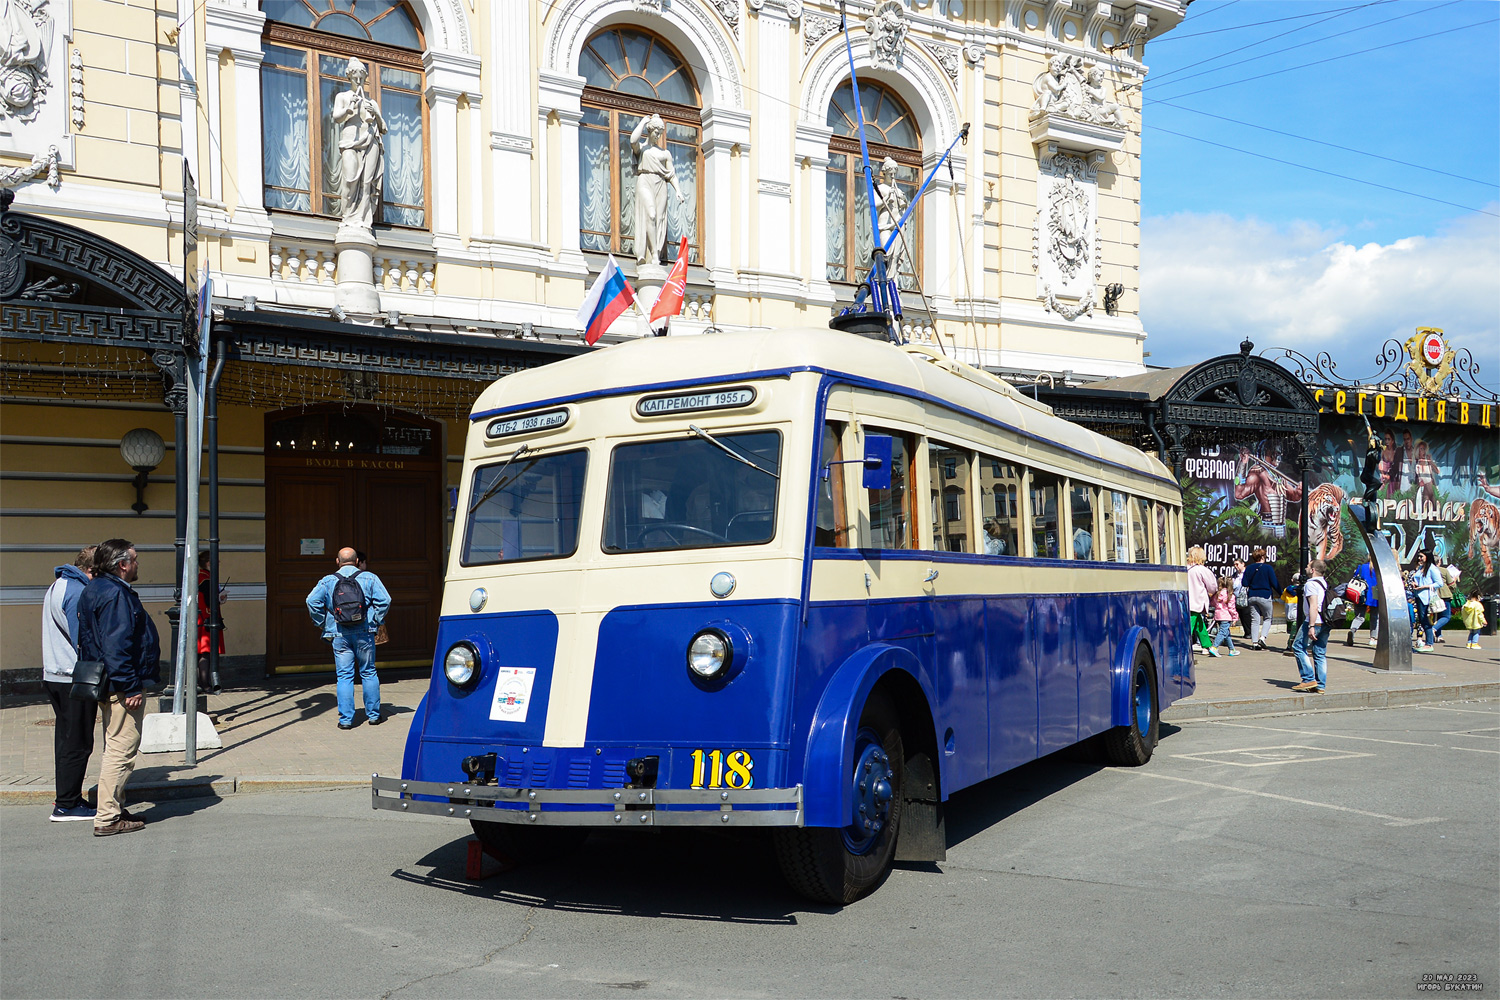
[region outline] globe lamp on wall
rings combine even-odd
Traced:
[[[144,501],[144,490],[148,483],[149,474],[159,466],[165,455],[165,445],[162,437],[155,431],[148,428],[137,428],[126,433],[121,440],[120,449],[123,460],[138,473],[133,481],[137,494],[136,502],[131,507],[139,515],[149,508]]]

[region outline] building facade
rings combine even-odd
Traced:
[[[610,253],[648,298],[685,239],[691,266],[674,335],[823,324],[854,297],[873,243],[849,68],[851,51],[884,210],[914,209],[892,252],[904,296],[903,334],[990,369],[1103,377],[1141,373],[1145,333],[1138,316],[1141,85],[1147,41],[1181,22],[1181,0],[869,0],[848,3],[849,47],[832,0],[266,0],[0,0],[0,184],[14,190],[0,250],[2,563],[0,671],[35,668],[40,593],[77,546],[117,534],[141,543],[147,606],[158,612],[173,599],[174,479],[170,467],[149,474],[136,512],[136,469],[119,456],[118,441],[139,426],[177,443],[186,323],[169,323],[176,305],[111,294],[127,273],[142,287],[206,268],[212,279],[210,334],[226,358],[218,393],[228,654],[276,670],[323,669],[324,652],[301,618],[300,599],[342,543],[359,544],[410,612],[391,631],[410,637],[389,660],[425,662],[426,590],[440,587],[445,519],[469,403],[488,380],[583,349],[575,310]],[[644,317],[625,313],[603,342],[643,335]],[[99,271],[100,257],[121,261],[118,275]],[[143,316],[128,330],[110,312]]]

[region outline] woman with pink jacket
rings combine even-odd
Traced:
[[[1207,625],[1210,610],[1211,596],[1218,588],[1218,582],[1212,572],[1205,567],[1206,553],[1201,546],[1193,546],[1188,553],[1188,586],[1190,619],[1193,636],[1203,651],[1211,652],[1212,648]]]

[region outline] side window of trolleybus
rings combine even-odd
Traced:
[[[1148,535],[1150,520],[1150,502],[1138,497],[1130,497],[1132,548],[1135,563],[1151,563],[1151,548]]]
[[[828,476],[820,475],[816,484],[817,502],[814,544],[818,546],[849,547],[851,543],[844,480],[843,450],[842,446],[843,424],[830,421],[824,425],[821,453],[821,460]]]
[[[866,547],[885,549],[908,549],[917,547],[911,484],[913,445],[909,435],[893,434],[891,465],[891,485],[889,489],[872,489],[867,491],[870,518],[871,534]],[[885,433],[870,428],[869,433]]]
[[[975,533],[970,522],[969,486],[971,457],[969,452],[930,440],[928,447],[929,458],[933,547],[939,551],[974,552],[973,541]]]
[[[1050,473],[1034,470],[1030,473],[1031,529],[1033,555],[1044,558],[1059,558],[1059,495],[1062,479]]]
[[[979,458],[981,505],[984,535],[982,551],[987,555],[1025,556],[1019,543],[1020,533],[1019,495],[1021,487],[1021,469],[1012,463],[982,454]]]
[[[1156,528],[1157,532],[1158,564],[1170,564],[1170,530],[1169,526],[1170,512],[1167,506],[1158,502],[1154,506]]]
[[[1100,490],[1100,533],[1102,537],[1102,559],[1111,562],[1129,562],[1129,526],[1128,497],[1125,493],[1109,490]]]
[[[1072,482],[1069,489],[1070,511],[1072,522],[1072,558],[1080,560],[1091,560],[1096,558],[1095,552],[1096,526],[1094,516],[1095,489],[1087,484]]]
[[[711,440],[695,436],[622,445],[614,449],[610,468],[603,545],[606,552],[653,551],[767,543],[774,537],[780,465],[781,435],[773,430],[741,432],[713,431]]]
[[[499,461],[476,468],[471,488],[462,560],[465,566],[571,556],[576,549],[587,451],[579,450]]]

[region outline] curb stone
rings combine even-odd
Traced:
[[[149,802],[202,797],[220,797],[240,793],[324,790],[352,787],[369,787],[370,777],[362,775],[266,775],[237,777],[206,775],[166,781],[129,782],[125,790],[125,803]],[[55,793],[52,785],[48,784],[0,787],[0,805],[17,804],[41,804],[53,802]],[[97,785],[85,789],[85,799],[97,800]]]
[[[1192,698],[1177,703],[1161,713],[1161,720],[1172,723],[1220,718],[1306,713],[1324,711],[1389,708],[1453,701],[1491,700],[1500,698],[1500,682],[1481,683],[1325,693],[1321,695],[1288,694],[1280,696],[1194,702]]]

